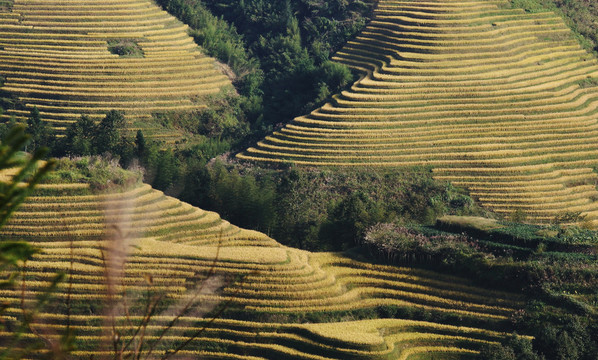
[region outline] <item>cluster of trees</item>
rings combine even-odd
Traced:
[[[27,120],[26,130],[31,139],[25,150],[29,151],[42,148],[49,148],[49,155],[54,157],[102,155],[116,159],[122,167],[140,166],[145,169],[145,181],[160,189],[166,190],[176,185],[185,172],[184,161],[179,160],[173,149],[165,148],[159,143],[152,141],[146,140],[142,131],[138,130],[134,138],[127,129],[125,114],[115,110],[108,111],[103,119],[98,123],[84,115],[68,127],[65,136],[61,138],[56,137],[52,128],[41,117],[37,108],[33,108]],[[208,141],[199,146],[197,151],[188,150],[180,152],[179,157],[192,162],[197,155],[202,159],[214,156],[229,148],[225,142],[223,147],[221,142]],[[0,139],[7,135],[15,125],[13,121],[0,127]],[[200,152],[203,149],[210,149],[204,153]]]
[[[392,223],[379,223],[367,229],[361,244],[369,249],[371,253],[384,258],[388,261],[399,263],[415,265],[423,263],[429,266],[433,263],[447,265],[454,265],[465,257],[478,256],[487,257],[481,253],[478,243],[463,234],[444,234],[427,236],[412,229]]]
[[[109,111],[101,122],[97,124],[87,116],[83,115],[67,129],[66,136],[62,138],[57,138],[53,129],[47,122],[43,120],[38,109],[34,107],[31,111],[26,123],[26,130],[30,138],[29,142],[25,150],[30,151],[44,147],[50,149],[50,156],[83,156],[115,151],[121,147],[122,143],[128,141],[124,132],[126,121],[123,113],[115,110]],[[5,137],[16,125],[15,121],[11,120],[0,127],[0,136]]]
[[[527,312],[516,324],[525,334],[533,336],[533,340],[515,335],[498,344],[484,346],[479,356],[480,360],[594,360],[598,351],[598,325],[594,315],[584,316],[560,311],[557,318],[554,313],[544,310],[545,306],[536,302],[537,309]]]
[[[146,139],[140,129],[134,138],[126,128],[126,119],[122,112],[112,110],[97,124],[87,116],[83,116],[70,126],[62,138],[55,138],[51,129],[40,117],[38,111],[34,107],[28,121],[28,131],[33,139],[30,148],[42,146],[51,147],[51,156],[78,156],[103,155],[117,159],[124,168],[141,165],[145,172],[144,181],[195,206],[218,212],[224,218],[239,226],[265,232],[285,244],[309,250],[339,250],[352,247],[362,239],[367,228],[379,222],[399,221],[433,222],[437,216],[447,213],[470,213],[478,211],[470,198],[449,185],[433,181],[430,168],[379,172],[374,170],[344,171],[309,170],[290,167],[279,169],[263,169],[212,159],[231,148],[231,144],[223,140],[211,139],[180,149],[165,148],[160,144]]]
[[[290,167],[276,170],[249,167],[217,161],[190,170],[178,198],[203,208],[218,212],[226,219],[237,225],[265,232],[283,244],[315,251],[347,249],[356,245],[364,235],[368,227],[380,222],[400,221],[433,223],[437,216],[447,213],[472,214],[482,211],[470,201],[462,201],[466,196],[448,184],[434,181],[430,169],[422,168],[397,171],[355,170],[349,171],[343,170],[333,171]]]
[[[157,0],[161,6],[193,28],[192,34],[197,42],[211,55],[230,66],[235,75],[234,83],[242,98],[230,103],[234,112],[251,125],[252,133],[268,131],[277,124],[309,111],[354,81],[355,77],[347,67],[330,61],[329,56],[363,28],[372,10],[373,3],[357,1],[330,1],[286,0],[280,1],[258,0],[231,1],[223,0],[198,1],[176,0]]]

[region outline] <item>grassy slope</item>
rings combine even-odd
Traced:
[[[548,10],[555,11],[564,18],[567,23],[577,35],[582,45],[586,48],[593,51],[598,51],[598,24],[595,20],[598,15],[598,6],[594,1],[583,0],[513,0],[511,2],[513,7],[522,8],[530,12],[535,12]]]

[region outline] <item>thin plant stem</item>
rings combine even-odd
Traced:
[[[147,357],[149,358],[156,346],[162,339],[165,335],[176,323],[183,315],[187,313],[203,289],[207,282],[204,280],[195,294],[185,305],[182,310],[178,312],[174,319],[170,321],[168,325],[161,331],[159,337],[152,344],[149,349]],[[219,240],[216,254],[208,272],[207,279],[214,275],[217,262],[218,262],[219,255],[222,243],[222,230],[220,230],[219,236]]]

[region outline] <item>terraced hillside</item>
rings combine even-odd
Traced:
[[[203,55],[187,32],[189,28],[162,10],[151,0],[90,1],[86,0],[13,0],[11,6],[0,7],[0,76],[4,77],[4,85],[0,89],[17,97],[25,106],[12,108],[2,118],[16,116],[18,120],[26,117],[35,105],[39,109],[43,119],[50,122],[57,130],[63,131],[68,124],[85,114],[95,119],[102,117],[109,109],[123,110],[132,121],[143,121],[153,113],[197,109],[203,107],[201,96],[215,93],[231,82],[216,67],[214,59]]]
[[[240,159],[262,162],[330,166],[399,166],[432,165],[436,177],[466,187],[484,205],[500,213],[510,214],[519,211],[537,221],[548,221],[565,213],[580,213],[598,225],[598,177],[593,169],[598,165],[598,89],[596,85],[598,62],[593,56],[582,49],[560,17],[551,12],[531,13],[509,8],[507,1],[455,0],[406,1],[381,0],[372,21],[361,34],[332,58],[365,73],[350,89],[333,97],[330,102],[309,114],[298,118],[239,155]]]
[[[521,296],[474,287],[468,280],[428,271],[372,264],[358,261],[339,253],[312,253],[282,246],[261,233],[239,229],[222,220],[215,214],[191,207],[142,184],[132,185],[125,189],[114,187],[107,193],[97,194],[85,183],[62,182],[42,185],[13,216],[0,233],[2,239],[24,238],[44,250],[26,265],[26,281],[15,288],[0,290],[0,299],[9,305],[5,320],[12,325],[22,315],[22,306],[30,310],[37,293],[48,287],[55,271],[67,272],[67,280],[59,286],[49,307],[38,314],[33,326],[36,333],[48,340],[56,339],[67,326],[74,329],[79,339],[78,357],[107,354],[102,341],[111,328],[105,305],[108,292],[105,279],[110,276],[119,306],[112,305],[112,309],[122,309],[122,304],[138,304],[146,291],[164,294],[171,303],[199,302],[205,306],[226,302],[228,310],[186,347],[184,353],[220,359],[414,359],[423,354],[450,359],[473,356],[483,344],[501,339],[509,328],[509,316],[523,304]],[[161,341],[158,354],[187,340],[208,321],[190,313],[180,319]],[[146,329],[146,340],[154,342],[173,316],[173,311],[167,310],[153,318]],[[128,322],[137,323],[143,318],[132,309],[129,313],[116,312],[117,328],[124,340],[130,335]],[[397,318],[363,319],[369,309],[385,309]],[[15,349],[32,343],[37,335],[29,334],[20,342],[13,344]],[[0,332],[0,344],[10,344],[10,332]],[[428,318],[429,322],[400,319],[412,315]],[[360,315],[362,320],[342,321]],[[128,253],[126,260],[116,254]],[[329,318],[332,322],[317,322]]]

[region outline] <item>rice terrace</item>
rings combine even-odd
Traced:
[[[364,72],[364,76],[351,87],[308,115],[299,117],[239,156],[244,159],[273,162],[284,161],[310,165],[381,166],[432,165],[437,179],[443,179],[468,188],[480,202],[498,212],[507,214],[521,208],[538,220],[547,219],[562,211],[581,211],[592,221],[598,219],[598,195],[595,186],[598,179],[592,169],[597,163],[595,102],[596,88],[580,86],[587,81],[592,82],[598,71],[596,59],[581,48],[561,18],[550,12],[529,14],[520,9],[505,9],[506,2],[473,1],[469,2],[413,2],[381,1],[371,22],[360,35],[335,54],[333,59]]]
[[[583,0],[0,0],[0,359],[364,359],[596,360],[598,347],[598,4]]]
[[[2,61],[0,70],[4,79],[3,90],[15,95],[23,106],[16,106],[2,115],[6,120],[13,116],[20,120],[26,118],[32,108],[37,107],[44,119],[61,133],[83,113],[95,119],[102,116],[110,109],[125,110],[131,117],[130,122],[148,117],[154,112],[199,108],[206,105],[193,100],[202,95],[218,92],[223,86],[230,85],[230,81],[215,68],[214,59],[202,55],[198,47],[187,34],[188,27],[175,19],[150,1],[128,1],[14,1],[10,6],[10,11],[3,10],[1,17],[0,54]]]

